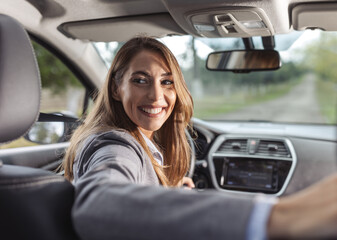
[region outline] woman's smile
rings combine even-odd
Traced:
[[[140,109],[146,116],[153,117],[159,117],[160,115],[160,114],[164,113],[165,109],[165,107],[150,107],[142,106],[137,109]]]

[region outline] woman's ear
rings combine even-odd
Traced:
[[[120,101],[121,100],[120,97],[118,89],[118,87],[116,86],[111,87],[113,88],[112,91],[112,96],[116,101]]]

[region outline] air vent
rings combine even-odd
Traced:
[[[232,153],[243,153],[247,154],[247,139],[229,139],[225,141],[224,141],[218,149],[217,152]]]
[[[286,157],[290,158],[291,156],[291,155],[289,151],[284,142],[280,141],[274,141],[264,140],[260,140],[259,144],[256,154],[257,155],[275,156],[280,157]]]

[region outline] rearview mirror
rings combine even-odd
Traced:
[[[280,56],[278,52],[274,50],[232,50],[234,51],[229,51],[215,52],[208,55],[206,66],[208,70],[221,71],[246,72],[254,71],[271,70],[275,70],[280,68],[281,64],[280,60]]]

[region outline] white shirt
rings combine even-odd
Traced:
[[[143,132],[139,130],[139,132],[140,132],[148,147],[154,158],[158,163],[158,165],[159,163],[162,167],[164,163],[162,162],[164,161],[163,157],[161,153],[154,144],[146,135],[142,133]]]

